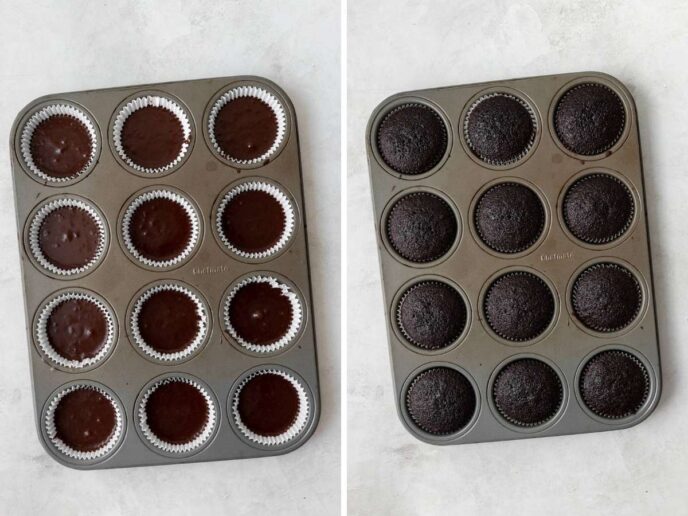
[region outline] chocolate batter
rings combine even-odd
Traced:
[[[136,164],[149,169],[163,167],[171,163],[180,153],[185,142],[182,125],[177,117],[170,111],[162,107],[147,106],[133,112],[126,120],[122,128],[121,137],[122,146],[127,156]]]
[[[46,216],[39,229],[38,244],[45,258],[51,263],[61,269],[68,270],[84,266],[96,257],[101,238],[98,226],[92,215],[82,208],[70,206],[56,208]]]
[[[241,420],[250,430],[259,435],[266,436],[276,436],[282,434],[290,428],[296,420],[299,410],[299,397],[297,391],[291,382],[278,374],[266,373],[257,376],[250,380],[240,391],[238,409]]]
[[[236,294],[232,300],[229,309],[229,316],[230,322],[238,334],[245,340],[253,344],[262,345],[269,345],[283,337],[289,328],[292,318],[292,308],[289,300],[280,289],[274,287],[267,283],[250,283],[242,287]]]
[[[258,158],[269,150],[277,138],[278,125],[276,116],[268,104],[259,99],[252,97],[240,97],[229,102],[220,109],[215,121],[214,132],[215,140],[224,154],[229,157],[238,160],[250,160]]]
[[[60,401],[55,411],[54,418],[56,430],[56,436],[71,448],[84,452],[98,450],[104,446],[112,436],[116,427],[116,413],[112,402],[103,394],[95,390],[86,388],[80,388],[65,395]]]
[[[58,354],[66,359],[80,361],[95,357],[106,344],[108,327],[106,317],[101,308],[92,301],[84,299],[69,299],[62,302],[53,309],[47,321],[47,332],[50,345]]]
[[[208,409],[207,402],[198,388],[185,382],[179,381],[173,381],[158,387],[150,396],[146,404],[146,412],[147,422],[151,430],[158,438],[167,443],[176,444],[190,443],[200,435],[208,421]]]
[[[92,142],[87,129],[82,122],[72,116],[64,115],[54,115],[39,123],[35,129],[31,139],[30,150],[33,161],[37,168],[50,177],[59,178],[64,178],[75,176],[85,168],[91,155]]]
[[[147,344],[160,353],[172,353],[181,351],[191,344],[198,333],[200,320],[196,309],[196,305],[190,297],[184,293],[172,290],[163,290],[154,294],[144,302],[140,310],[138,327],[142,338]]]
[[[227,204],[222,215],[222,231],[229,242],[240,250],[249,253],[258,253],[268,250],[278,242],[285,229],[285,214],[279,202],[270,194],[260,191],[253,190],[240,193]]]
[[[129,229],[132,243],[141,255],[151,260],[162,261],[175,258],[182,253],[190,241],[192,230],[192,225],[187,213],[179,203],[165,198],[155,198],[144,203],[138,207],[131,218]]]

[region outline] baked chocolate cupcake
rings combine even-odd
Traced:
[[[530,106],[524,101],[514,95],[503,93],[492,93],[479,98],[468,110],[464,124],[464,135],[466,143],[475,156],[486,163],[497,166],[509,165],[523,158],[534,144],[536,135],[536,118]]]
[[[498,278],[489,286],[484,299],[483,308],[486,322],[497,335],[506,340],[514,342],[521,342],[534,339],[541,335],[549,326],[555,314],[555,303],[553,293],[544,281],[534,274],[523,271],[507,272]]]
[[[130,320],[130,329],[134,343],[149,357],[162,361],[178,361],[190,357],[201,347],[205,340],[208,330],[208,318],[205,306],[197,294],[187,287],[174,283],[161,283],[143,292],[134,304]]]
[[[619,350],[609,350],[597,354],[588,361],[581,372],[579,386],[582,399],[589,410],[600,417],[611,419],[620,419],[636,414],[643,406],[649,395],[650,383],[649,376],[645,367],[637,358],[630,353]]]
[[[453,210],[446,201],[437,195],[426,192],[415,192],[405,195],[397,200],[392,207],[385,222],[387,237],[392,248],[403,258],[415,263],[426,263],[439,259],[449,251],[457,238],[458,230],[458,222]]]
[[[224,158],[244,165],[249,164],[267,163],[274,155],[284,139],[286,128],[286,113],[281,103],[273,94],[262,88],[255,86],[241,86],[228,91],[217,100],[211,109],[208,122],[208,132],[212,145],[217,153]]]
[[[215,405],[210,395],[202,385],[196,381],[182,376],[170,376],[154,384],[144,395],[139,405],[138,413],[140,429],[149,443],[157,449],[166,453],[177,454],[189,453],[197,450],[208,442],[216,426],[216,412]]]
[[[116,151],[122,160],[130,167],[140,172],[151,173],[165,172],[179,163],[188,151],[191,135],[191,124],[185,111],[179,104],[171,99],[159,96],[145,96],[136,98],[124,105],[118,114],[113,125],[113,139]]]
[[[267,446],[282,445],[292,440],[303,431],[309,418],[310,408],[306,392],[299,380],[289,373],[275,369],[265,369],[250,375],[241,382],[233,397],[232,408],[235,424],[242,435],[250,441]]]
[[[492,393],[495,406],[500,415],[509,422],[517,426],[526,427],[532,427],[542,425],[554,417],[558,411],[563,401],[563,389],[561,380],[555,370],[547,364],[537,359],[523,358],[510,362],[501,369],[495,378]]]
[[[287,195],[277,187],[265,182],[251,181],[239,185],[231,189],[222,199],[217,209],[216,218],[216,229],[222,243],[231,251],[242,258],[251,259],[264,259],[274,255],[286,246],[294,232],[295,214],[292,204]]]
[[[303,310],[301,302],[297,294],[286,284],[273,277],[267,276],[250,276],[237,284],[228,294],[224,303],[224,317],[225,329],[234,340],[244,348],[255,353],[263,353],[274,352],[282,349],[294,341],[301,327]]]
[[[448,346],[455,342],[463,332],[467,322],[467,307],[461,295],[454,288],[447,284],[439,281],[423,281],[412,286],[402,295],[397,308],[397,324],[404,337],[412,344],[420,348],[428,350],[437,350]]]
[[[93,206],[84,201],[71,198],[59,198],[45,204],[38,210],[31,223],[29,231],[29,246],[34,257],[40,266],[56,275],[69,276],[80,274],[94,267],[104,253],[106,241],[105,224]]]
[[[465,428],[472,418],[477,408],[476,393],[470,381],[461,373],[453,368],[443,367],[434,367],[419,374],[411,383],[406,393],[406,407],[411,420],[422,430],[433,435],[446,435],[455,433]]]
[[[398,173],[409,175],[416,175],[424,173],[432,169],[440,162],[446,151],[448,143],[447,130],[443,121],[439,114],[427,105],[418,103],[411,103],[396,107],[383,118],[377,130],[376,140],[379,153],[385,164]]]
[[[563,205],[563,216],[566,226],[575,237],[589,244],[605,244],[618,239],[628,230],[633,220],[635,209],[635,205],[632,193],[621,180],[609,174],[599,173],[593,173],[582,177],[573,183],[564,196]]]
[[[167,189],[156,189],[138,195],[127,207],[123,217],[121,229],[124,244],[130,255],[137,260],[150,267],[165,268],[179,265],[192,254],[199,240],[199,217],[191,202],[181,195]]]
[[[641,286],[633,274],[623,266],[613,263],[598,263],[584,270],[576,279],[572,289],[571,300],[574,314],[583,325],[590,329],[600,332],[613,332],[618,331],[630,325],[637,317],[642,306],[643,298]]]
[[[504,182],[491,187],[483,193],[477,203],[474,214],[474,221],[477,234],[484,244],[494,251],[509,254],[522,252],[535,244],[542,234],[545,226],[545,210],[541,201],[535,192],[522,184],[510,182]]]
[[[625,126],[625,109],[621,98],[610,88],[599,83],[585,83],[573,87],[560,98],[555,109],[554,118],[554,127],[558,138],[565,148],[572,152],[582,155],[589,156],[597,155],[605,152],[612,148],[620,139]]]
[[[60,104],[47,106],[34,114],[26,123],[22,131],[20,143],[21,153],[25,164],[33,174],[40,179],[49,183],[59,183],[73,179],[85,173],[95,161],[97,152],[97,136],[95,127],[89,116],[81,110],[73,106]]]
[[[103,458],[115,448],[123,433],[123,418],[119,405],[107,391],[91,384],[69,386],[51,400],[45,413],[46,434],[51,445],[62,455],[78,461],[87,461]]]

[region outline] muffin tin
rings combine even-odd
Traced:
[[[631,427],[648,417],[657,405],[661,390],[661,375],[637,113],[631,94],[620,81],[604,73],[584,72],[403,92],[387,98],[372,112],[365,135],[372,191],[396,406],[401,422],[412,435],[428,443],[446,445],[603,431]],[[633,209],[625,230],[610,241],[586,242],[575,237],[567,227],[563,211],[564,194],[580,178],[596,171],[621,182],[632,199]],[[559,140],[554,115],[561,98],[573,88],[592,83],[616,94],[623,105],[623,124],[611,142],[594,155],[577,154]],[[630,323],[604,331],[593,330],[575,315],[571,299],[573,286],[580,273],[600,262],[620,265],[634,277],[641,300]],[[502,182],[526,186],[541,203],[541,230],[525,245],[504,250],[488,244],[476,228],[476,209],[483,194]],[[622,351],[644,373],[644,398],[629,412],[599,415],[583,402],[581,375],[589,359],[606,350]],[[530,322],[542,319],[537,331],[522,338],[500,336],[486,316],[486,298],[495,279],[528,273],[553,294],[545,304],[532,302],[521,314]],[[498,129],[525,143],[520,152],[505,146],[501,160],[480,155],[480,146],[471,141],[467,120],[480,102],[499,96]],[[456,299],[433,293],[443,310],[427,311],[427,298],[414,294],[415,311],[410,315],[399,312],[408,292],[424,281],[451,286]],[[410,194],[432,194],[446,202],[428,216],[427,205],[406,203],[409,215],[399,226],[388,227],[389,216],[398,200]],[[453,370],[461,374],[474,388],[476,406],[469,418],[460,398],[443,398],[431,388],[449,389]],[[407,119],[414,119],[379,149],[380,127],[388,115],[409,106],[421,106],[436,116],[408,112]],[[415,223],[418,228],[413,243],[423,242],[426,249],[435,245],[434,237],[449,235],[439,256],[400,254],[398,245],[407,245]],[[506,287],[506,304],[490,300],[493,318],[521,308],[507,298],[520,287]],[[420,407],[446,426],[431,430],[410,413],[409,406]],[[494,202],[485,218],[499,219],[501,202],[516,202],[518,195],[513,188],[503,199]],[[503,397],[515,391],[521,419],[513,422]],[[458,325],[452,308],[463,299],[467,323]],[[509,375],[528,375],[530,371],[547,381],[510,382]],[[444,345],[437,345],[428,333],[433,324],[443,329]],[[412,337],[403,327],[403,317],[417,317],[418,327]],[[417,377],[438,366],[451,370],[431,375],[418,384]],[[529,116],[513,122],[508,111],[523,109]],[[492,153],[495,140],[488,130],[483,149]],[[546,419],[527,410],[549,407]],[[454,232],[445,212],[453,213],[457,224]],[[541,401],[542,407],[527,404],[529,395]],[[598,126],[598,133],[611,132],[610,124]],[[437,140],[446,137],[446,145],[437,153]],[[467,383],[459,379],[456,393],[464,391]],[[619,105],[603,105],[618,116]],[[437,127],[437,119],[446,128],[446,136]],[[459,426],[448,425],[460,415]],[[422,156],[427,167],[416,166]],[[428,339],[424,347],[418,345],[418,339]],[[519,125],[531,131],[519,134]],[[501,237],[515,236],[508,230]]]
[[[51,456],[64,465],[82,469],[96,469],[272,456],[287,453],[301,446],[314,433],[320,411],[316,352],[296,113],[284,90],[264,77],[236,76],[50,95],[32,101],[15,118],[10,141],[36,423],[41,442]],[[227,300],[240,286],[261,281],[278,288],[291,305],[291,316],[288,336],[275,346],[245,345],[230,330]],[[250,190],[272,195],[284,214],[278,242],[263,251],[245,253],[227,242],[223,217],[227,196]],[[247,380],[268,372],[290,381],[298,404],[292,425],[281,435],[265,437],[251,432],[236,414],[239,395]],[[204,412],[202,430],[190,445],[162,446],[151,436],[146,406],[158,390],[171,382],[182,395],[187,384],[205,399]],[[252,159],[235,158],[216,143],[214,124],[224,105],[240,97],[269,107],[277,125],[269,147],[261,151],[258,140],[248,142],[246,153],[256,152]],[[94,411],[107,400],[100,419],[116,421],[114,431],[102,449],[73,453],[55,432],[56,410],[74,388],[93,403]],[[94,315],[79,345],[88,347],[94,334],[105,343],[93,356],[69,354],[75,351],[69,337],[58,343],[48,318],[69,331],[73,329],[70,309],[84,314],[85,307],[97,307],[102,317]],[[160,312],[144,315],[142,305],[159,293],[176,318],[188,317],[196,331],[193,343],[175,349],[180,330],[168,318],[160,325]],[[47,154],[58,172],[48,170],[37,146],[44,143],[34,132],[47,130],[50,124],[72,132],[72,145]],[[75,253],[58,255],[63,242],[51,240],[50,223],[68,240],[75,236],[87,253],[88,261],[80,264]],[[159,332],[161,345],[171,348],[161,353],[147,345],[137,325],[145,317],[148,331]],[[145,106],[159,118],[139,120],[125,132],[128,117]],[[64,173],[62,157],[82,162],[78,174]],[[237,310],[239,315],[252,318],[265,306]],[[231,231],[249,238],[257,232],[235,225]],[[174,389],[162,390],[156,401],[177,396]],[[73,227],[75,212],[89,221]],[[185,244],[183,251],[165,248],[175,242]],[[157,147],[162,155],[154,156],[147,147]],[[156,131],[169,122],[169,132]],[[173,420],[167,431],[182,423]],[[68,403],[77,403],[79,396],[72,396]],[[162,225],[151,228],[150,219]]]

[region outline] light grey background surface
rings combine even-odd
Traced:
[[[337,514],[339,509],[339,374],[339,197],[340,172],[339,4],[334,1],[293,1],[279,6],[267,0],[233,1],[133,1],[121,2],[85,1],[53,2],[47,0],[32,2],[0,2],[0,152],[0,242],[0,311],[3,325],[0,387],[0,514],[262,514]],[[322,412],[319,427],[310,441],[292,454],[275,458],[108,471],[78,472],[56,464],[43,450],[35,433],[9,162],[9,129],[16,113],[33,98],[47,93],[239,74],[265,75],[285,89],[295,105],[299,124],[321,380]]]
[[[688,182],[685,153],[688,146],[688,66],[688,5],[681,1],[542,0],[525,2],[492,1],[430,2],[349,0],[348,33],[348,386],[348,470],[350,514],[532,514],[688,514],[684,496],[688,488],[688,404],[686,400],[688,357],[685,293],[688,286],[687,252]],[[365,125],[374,107],[390,94],[406,90],[583,70],[598,70],[617,76],[631,91],[637,103],[643,152],[665,392],[655,414],[635,428],[616,432],[437,448],[414,439],[397,420],[389,360],[364,143]]]

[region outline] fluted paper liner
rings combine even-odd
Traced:
[[[245,259],[264,259],[278,252],[284,248],[289,241],[294,232],[295,216],[293,207],[288,197],[277,187],[268,183],[260,181],[249,181],[241,184],[231,189],[223,198],[218,207],[216,214],[216,230],[223,244],[233,253]],[[228,205],[234,198],[243,193],[249,191],[258,191],[266,193],[273,197],[280,204],[284,215],[284,230],[278,241],[267,250],[259,252],[246,252],[241,250],[233,244],[225,234],[223,230],[223,219],[224,211]]]
[[[234,422],[239,430],[248,440],[264,446],[280,446],[296,438],[305,428],[310,417],[311,410],[307,393],[300,381],[290,374],[279,369],[272,368],[268,368],[253,373],[244,378],[235,391],[232,400],[232,410]],[[265,374],[273,374],[278,375],[290,382],[298,394],[299,400],[299,407],[297,415],[294,422],[285,432],[276,436],[266,436],[255,433],[246,426],[241,419],[238,408],[241,390],[254,378]]]
[[[122,160],[130,167],[136,171],[151,174],[166,172],[180,163],[187,153],[189,149],[189,143],[191,135],[191,123],[184,109],[176,102],[168,97],[149,95],[135,98],[122,107],[115,120],[113,126],[113,140],[116,151]],[[161,167],[151,168],[143,167],[132,160],[126,153],[121,140],[123,127],[128,117],[138,110],[147,107],[157,107],[165,109],[173,114],[179,122],[183,133],[183,140],[181,148],[176,158],[171,162]]]

